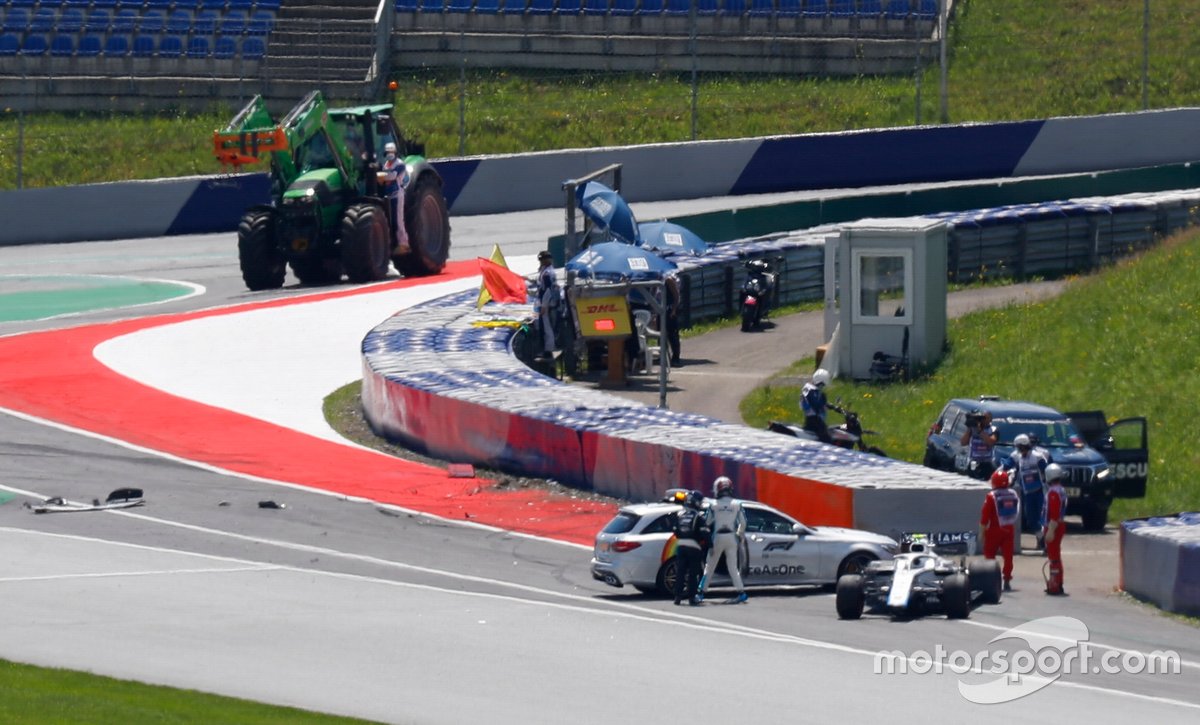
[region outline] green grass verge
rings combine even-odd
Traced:
[[[180,690],[59,669],[37,667],[0,660],[0,722],[16,724],[60,725],[106,723],[126,723],[130,724],[169,723],[207,725],[214,723],[237,723],[241,725],[292,725],[301,724],[324,725],[365,723],[369,721],[327,715],[291,708],[273,706],[188,690]]]
[[[1196,335],[1200,304],[1200,230],[1179,234],[1151,251],[1090,276],[1073,278],[1062,295],[1047,301],[982,311],[948,322],[948,353],[933,370],[913,381],[886,385],[836,381],[829,387],[830,398],[840,398],[861,414],[865,427],[881,432],[874,442],[894,457],[920,464],[927,430],[948,399],[988,394],[1040,402],[1062,410],[1102,409],[1110,419],[1145,415],[1149,421],[1150,475],[1147,497],[1115,501],[1110,518],[1119,519],[1200,509],[1200,485],[1194,473],[1200,468],[1200,449],[1196,445],[1196,421],[1200,416],[1200,336]],[[762,428],[771,419],[800,420],[797,385],[785,384],[760,387],[742,402],[741,413],[749,425]],[[798,362],[778,377],[783,380],[812,372],[812,358]]]

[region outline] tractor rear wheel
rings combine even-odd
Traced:
[[[396,267],[404,276],[424,276],[442,272],[449,255],[450,243],[450,229],[447,207],[440,181],[432,173],[421,176],[406,195],[404,213],[408,239],[411,250],[408,254],[398,254],[392,258]]]
[[[239,261],[244,282],[250,290],[255,291],[280,288],[283,284],[286,270],[285,261],[275,244],[274,235],[274,216],[271,212],[263,210],[253,210],[245,213],[239,222],[238,233],[238,243]]]
[[[377,281],[387,277],[389,262],[389,228],[385,211],[379,206],[372,204],[354,204],[347,209],[341,221],[341,261],[350,282],[361,283]]]

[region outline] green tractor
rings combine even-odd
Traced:
[[[287,265],[302,284],[318,285],[339,282],[344,274],[353,283],[372,282],[386,278],[390,260],[405,277],[440,273],[450,253],[450,228],[441,177],[423,155],[423,146],[405,139],[394,122],[391,103],[330,110],[319,91],[311,92],[276,124],[260,95],[251,100],[224,129],[214,132],[214,152],[220,162],[236,167],[270,158],[271,203],[252,206],[242,215],[238,230],[239,261],[244,281],[250,290],[278,289],[283,285]],[[387,143],[394,143],[406,163],[409,179],[405,193],[403,219],[398,219],[386,194],[380,164]],[[396,240],[397,225],[404,223],[409,246],[403,247]]]

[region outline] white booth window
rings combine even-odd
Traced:
[[[911,292],[913,285],[912,250],[872,249],[854,249],[852,263],[852,282],[853,295],[852,322],[859,323],[908,325],[912,320]]]

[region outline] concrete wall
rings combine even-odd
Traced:
[[[469,215],[563,206],[562,183],[612,163],[624,163],[622,194],[630,202],[980,179],[1001,179],[1037,174],[1069,174],[1200,161],[1200,107],[1162,111],[991,124],[973,124],[555,151],[525,154],[436,159],[452,214]],[[0,215],[25,222],[0,229],[0,244],[121,238],[190,232],[233,230],[243,207],[266,199],[266,183],[231,177],[189,178],[0,192]],[[81,190],[92,218],[81,220],[57,210],[77,208]],[[40,210],[38,218],[29,218],[29,208]]]

